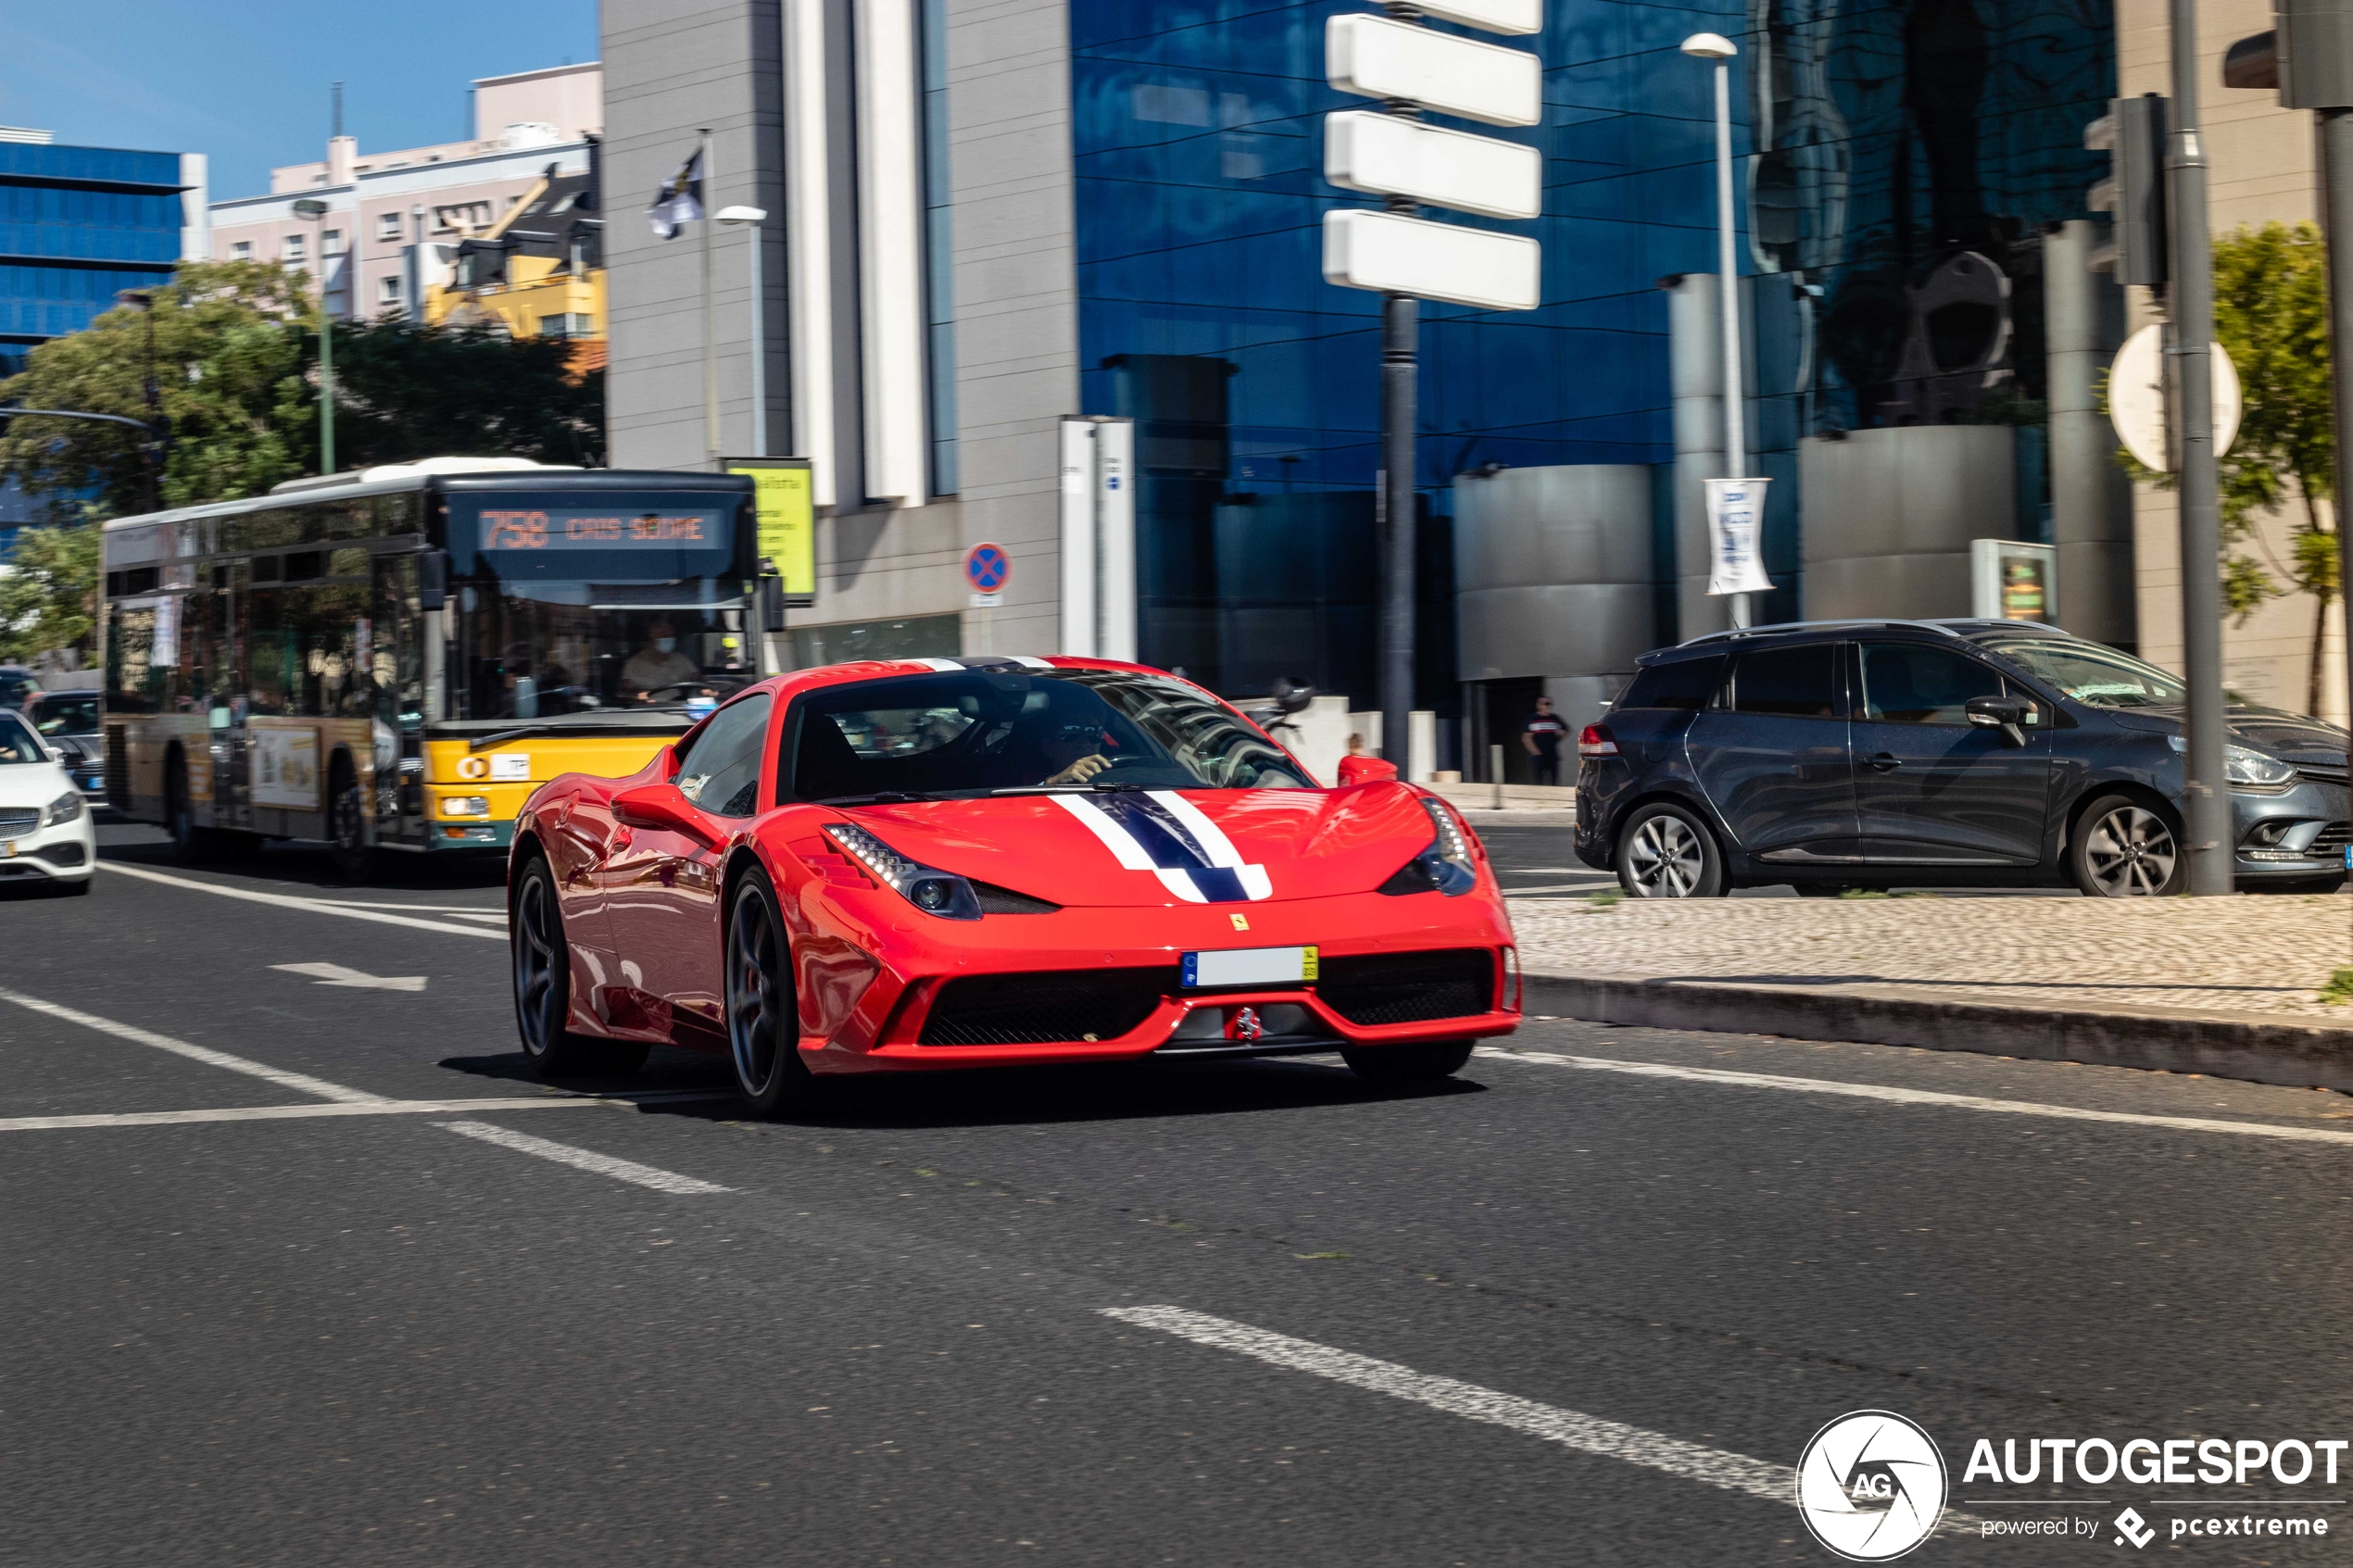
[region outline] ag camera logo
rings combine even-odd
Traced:
[[[1908,1552],[1934,1531],[1947,1499],[1948,1476],[1939,1449],[1923,1429],[1903,1416],[1881,1411],[1860,1411],[1837,1418],[1817,1432],[1806,1446],[1797,1469],[1796,1501],[1808,1531],[1828,1549],[1849,1562],[1888,1562]]]

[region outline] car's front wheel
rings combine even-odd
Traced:
[[[1468,1062],[1473,1047],[1469,1041],[1343,1047],[1340,1053],[1346,1065],[1359,1077],[1374,1083],[1431,1082],[1452,1076]]]
[[[755,1115],[777,1116],[805,1105],[815,1092],[815,1078],[800,1058],[789,944],[772,884],[762,870],[748,870],[730,900],[724,965],[729,1054],[739,1091]]]
[[[550,1078],[635,1071],[650,1053],[648,1044],[590,1037],[570,1031],[571,962],[552,872],[544,856],[535,853],[526,859],[516,880],[510,909],[510,939],[514,997],[519,1033],[527,1061],[536,1073]]]
[[[2080,818],[2069,847],[2070,872],[2078,888],[2087,897],[2116,897],[2162,896],[2182,892],[2188,868],[2174,824],[2142,800],[2123,795],[2110,795],[2094,801]]]
[[[1622,889],[1630,897],[1655,898],[1717,897],[1728,891],[1722,855],[1710,830],[1692,811],[1671,803],[1658,802],[1636,809],[1620,832],[1614,860]]]

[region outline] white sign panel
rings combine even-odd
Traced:
[[[1133,661],[1137,648],[1133,422],[1126,419],[1066,417],[1062,421],[1061,503],[1062,653]]]
[[[1325,178],[1335,186],[1370,194],[1404,195],[1429,204],[1496,218],[1533,219],[1541,211],[1542,158],[1537,148],[1433,126],[1394,115],[1371,111],[1340,111],[1326,116]]]
[[[1541,30],[1541,0],[1443,0],[1438,4],[1428,0],[1416,0],[1415,8],[1423,14],[1491,32],[1520,35],[1534,34]]]
[[[1098,571],[1094,511],[1094,423],[1087,418],[1066,417],[1061,421],[1060,506],[1061,625],[1060,652],[1072,657],[1095,657],[1095,598]]]
[[[1325,214],[1322,271],[1327,281],[1340,285],[1498,309],[1531,309],[1541,302],[1541,247],[1535,240],[1404,217],[1369,209],[1340,209]]]
[[[1712,558],[1708,596],[1722,596],[1769,592],[1774,587],[1761,562],[1761,536],[1768,479],[1713,479],[1705,481]]]
[[[2158,472],[2171,472],[2174,466],[2169,435],[2170,423],[2162,325],[2150,325],[2130,336],[2112,362],[2108,395],[2110,422],[2130,453],[2144,467]],[[2234,364],[2219,342],[2210,350],[2215,455],[2226,455],[2234,442],[2241,416],[2242,393]]]
[[[248,732],[250,771],[250,797],[252,804],[306,810],[319,810],[321,802],[318,734],[315,729],[251,728]]]
[[[1329,17],[1327,31],[1327,64],[1328,83],[1337,90],[1386,100],[1407,100],[1435,111],[1503,126],[1531,126],[1541,119],[1541,62],[1533,53],[1476,42],[1371,14],[1353,13]]]

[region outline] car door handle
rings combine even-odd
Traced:
[[[1868,759],[1868,765],[1873,769],[1882,772],[1892,771],[1902,766],[1902,760],[1890,753],[1881,752]]]

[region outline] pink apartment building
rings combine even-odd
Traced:
[[[473,140],[364,156],[349,135],[330,139],[325,160],[272,169],[271,194],[211,204],[211,253],[214,258],[272,261],[319,279],[323,257],[330,307],[338,317],[421,316],[426,289],[448,282],[455,245],[489,230],[552,167],[559,175],[588,172],[591,138],[602,133],[600,65],[591,62],[475,81]],[[306,196],[326,201],[330,212],[317,222],[296,217],[291,204]]]

